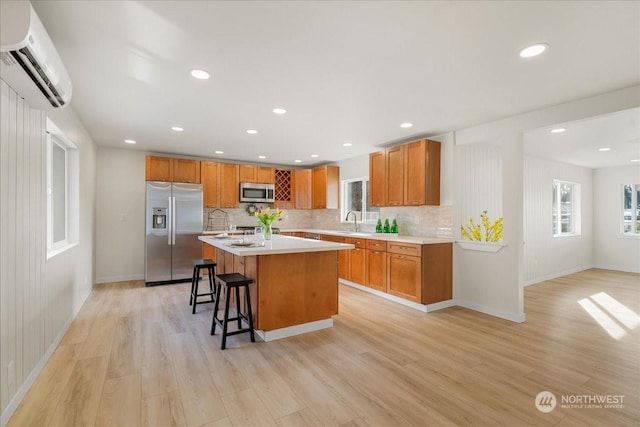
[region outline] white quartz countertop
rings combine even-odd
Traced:
[[[312,229],[287,229],[281,228],[279,232],[304,232],[314,234],[320,234],[344,237],[349,237],[369,239],[380,240],[394,242],[420,244],[432,244],[453,243],[455,239],[449,238],[428,237],[418,236],[403,235],[380,233],[376,233],[362,232],[356,233],[338,230]],[[243,238],[241,230],[232,232],[220,230],[218,231],[204,231],[202,235],[214,235],[224,233],[234,234]]]
[[[313,252],[354,249],[355,245],[299,238],[294,237],[277,235],[273,234],[272,240],[264,241],[264,246],[237,246],[238,242],[242,244],[256,242],[254,236],[242,236],[243,238],[233,236],[223,239],[204,235],[199,237],[200,240],[215,247],[234,254],[240,256],[270,255],[281,254]]]

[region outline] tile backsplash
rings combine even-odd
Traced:
[[[380,209],[380,215],[383,220],[387,218],[391,220],[395,218],[398,222],[400,234],[427,237],[433,237],[452,238],[452,211],[451,206],[421,206],[419,207],[385,207]],[[341,230],[348,230],[353,227],[353,223],[341,222],[340,210],[336,209],[302,210],[286,210],[286,217],[280,222],[273,225],[283,229],[302,229],[307,228]],[[228,224],[234,224],[238,226],[257,226],[256,218],[248,215],[245,210],[246,204],[237,209],[221,209],[227,216]],[[215,209],[204,208],[204,229],[211,229],[207,226],[209,216]],[[359,229],[362,231],[375,232],[375,224],[359,224]],[[220,214],[220,208],[216,214]]]

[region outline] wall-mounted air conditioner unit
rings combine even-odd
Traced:
[[[39,18],[29,1],[9,1],[1,0],[0,5],[0,77],[34,108],[62,107],[70,102],[72,91],[71,81],[59,55]]]

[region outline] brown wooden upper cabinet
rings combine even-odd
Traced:
[[[312,209],[312,171],[309,169],[303,169],[301,170],[294,170],[293,176],[294,190],[294,205],[296,209]]]
[[[212,208],[219,207],[219,176],[220,164],[215,162],[203,161],[201,163],[201,181],[203,189],[203,204],[205,208]],[[209,244],[204,246],[210,246]]]
[[[275,171],[273,168],[254,165],[239,165],[239,182],[258,183],[264,183],[275,184]]]
[[[386,151],[381,151],[379,152],[371,153],[369,157],[369,177],[370,205],[377,207],[387,206],[387,179],[386,156]]]
[[[219,165],[219,207],[224,208],[235,208],[239,207],[239,165],[235,164],[221,163]]]
[[[440,158],[441,150],[439,142],[424,139],[370,154],[369,161],[370,170],[369,172],[371,205],[376,206],[399,206],[440,205]]]
[[[295,191],[294,186],[294,170],[278,169],[275,172],[275,201],[274,203],[275,207],[282,209],[295,209],[294,194]]]
[[[312,169],[312,209],[339,209],[339,167],[335,166],[326,165]]]
[[[161,181],[172,182],[201,183],[201,162],[197,160],[179,159],[165,157],[151,156],[146,156],[146,165],[145,176],[147,181]]]

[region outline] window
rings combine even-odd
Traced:
[[[370,206],[369,183],[368,177],[346,180],[342,180],[342,188],[341,219],[344,221],[349,211],[355,211],[359,216],[359,220],[363,222],[375,222],[379,217],[379,208]]]
[[[622,198],[622,233],[628,235],[640,235],[640,184],[624,184],[622,190],[623,191]]]
[[[77,243],[78,227],[78,194],[79,190],[78,175],[78,151],[75,145],[69,141],[59,129],[48,118],[47,123],[47,257],[49,258],[63,251]]]
[[[580,203],[579,184],[558,180],[554,180],[553,184],[552,219],[554,236],[576,235],[580,235]]]

